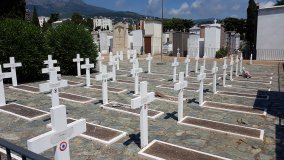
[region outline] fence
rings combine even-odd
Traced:
[[[259,60],[284,60],[284,49],[257,49],[256,59]]]

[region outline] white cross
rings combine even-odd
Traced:
[[[177,58],[180,58],[180,49],[178,47],[177,52]]]
[[[213,91],[214,95],[217,91],[216,92],[217,78],[217,74],[218,70],[217,63],[218,62],[214,61],[212,70],[213,78]]]
[[[233,81],[233,64],[234,66],[233,56],[231,56],[230,67],[230,81]]]
[[[173,71],[173,82],[176,82],[176,71],[177,67],[179,64],[179,62],[177,62],[177,58],[174,58],[174,62],[172,63]]]
[[[127,50],[127,59],[130,60],[131,50]]]
[[[77,63],[77,76],[80,77],[81,77],[81,63],[80,65],[81,61],[85,61],[84,60],[83,58],[80,58],[80,54],[77,54],[75,59],[72,59],[74,60],[72,61]]]
[[[132,63],[132,69],[133,69],[137,66],[139,66],[139,61],[135,58],[137,57],[130,59],[130,63]],[[133,77],[134,77],[133,73],[132,76]]]
[[[206,77],[206,73],[204,73],[205,68],[203,67],[205,66],[201,66],[200,70],[200,74],[197,76],[197,80],[200,81],[199,94],[199,105],[202,105],[203,101],[203,90],[204,80]]]
[[[224,60],[223,71],[223,87],[224,87],[227,85],[225,84],[226,82],[227,68],[228,67],[227,64],[227,59],[225,56]]]
[[[180,72],[179,75],[179,82],[174,85],[174,90],[175,90],[179,92],[178,95],[178,121],[180,121],[183,117],[183,93],[184,87],[185,89],[188,85],[188,82],[184,80],[184,72]]]
[[[66,80],[62,80],[58,81],[57,72],[58,71],[50,71],[49,73],[50,81],[48,83],[40,84],[39,86],[40,92],[47,92],[51,91],[52,107],[58,106],[59,104],[59,88],[66,87],[68,86],[68,82]]]
[[[110,61],[109,64],[110,65],[112,66],[112,81],[115,82],[116,80],[116,66],[118,62],[116,60],[114,56]]]
[[[90,58],[85,58],[85,63],[86,64],[82,65],[81,66],[82,69],[86,69],[86,87],[90,87],[91,86],[90,77],[90,69],[93,68],[94,68],[94,64],[90,64],[89,59]]]
[[[104,65],[102,66],[102,70],[101,74],[97,75],[96,76],[96,80],[98,81],[102,81],[102,96],[103,104],[108,104],[108,90],[107,83],[108,79],[112,78],[113,74],[112,76],[112,73],[108,73],[107,71],[107,67],[108,66]]]
[[[117,62],[117,70],[120,70],[120,63],[119,62],[123,60],[123,53],[124,52],[120,51],[120,54],[117,50],[115,58]]]
[[[15,59],[14,57],[10,57],[10,63],[3,64],[3,68],[11,68],[12,80],[12,84],[13,86],[17,86],[17,78],[16,71],[16,67],[21,67],[22,65],[22,63],[15,63]]]
[[[102,52],[98,52],[98,57],[95,59],[98,61],[99,67],[99,71],[101,74],[102,70],[102,60],[104,60],[104,58],[101,53]]]
[[[155,96],[154,92],[152,92],[148,93],[147,88],[147,83],[148,82],[144,81],[140,83],[140,96],[133,99],[131,99],[131,109],[135,109],[140,108],[140,136],[141,148],[143,148],[148,145],[148,108],[148,104],[153,101],[154,101]]]
[[[243,57],[241,52],[240,63],[240,68],[239,69],[241,70],[239,70],[241,74],[242,72],[243,61]]]
[[[252,65],[252,59],[253,55],[251,53],[250,58],[250,65]]]
[[[238,54],[235,61],[236,65],[236,67],[235,76],[238,77],[239,75],[238,67],[239,63],[239,61]]]
[[[151,74],[151,62],[153,58],[151,55],[151,53],[148,53],[148,57],[147,55],[146,61],[148,61],[148,74]]]
[[[143,72],[142,68],[139,68],[138,58],[137,60],[136,58],[136,62],[133,64],[135,64],[133,69],[131,69],[131,74],[134,76],[135,80],[135,85],[134,83],[135,87],[134,85],[135,90],[135,94],[138,95],[139,93],[139,87],[138,89],[139,83],[139,73]]]
[[[109,62],[111,62],[113,58],[113,53],[111,51],[109,54]]]
[[[195,58],[196,63],[195,68],[195,73],[198,73],[198,64],[199,58],[199,54],[197,54],[197,56]]]
[[[62,105],[51,108],[51,118],[52,130],[48,132],[28,140],[27,145],[29,150],[38,154],[43,152],[51,148],[54,148],[54,159],[57,160],[70,160],[70,153],[69,149],[70,147],[69,140],[85,132],[86,132],[86,121],[85,119],[81,119],[76,121],[69,124],[67,124],[66,110],[66,106]]]
[[[189,67],[190,59],[188,54],[184,62],[186,64],[185,77],[188,77],[189,76],[188,71],[189,73]]]
[[[59,72],[60,71],[60,67],[54,67],[54,63],[57,63],[57,60],[52,60],[52,55],[48,55],[48,60],[45,60],[44,63],[45,64],[49,65],[48,66],[48,68],[44,68],[42,69],[42,73],[50,73],[51,71],[55,71]]]
[[[205,54],[203,57],[203,65],[206,70],[206,60],[207,56]]]
[[[10,72],[3,73],[2,71],[2,67],[0,64],[0,106],[2,106],[6,105],[6,101],[5,96],[4,86],[3,79],[10,78],[12,77],[12,73]]]

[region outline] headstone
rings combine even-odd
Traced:
[[[116,67],[118,62],[117,62],[115,57],[112,57],[112,58],[109,63],[110,66],[111,64],[112,68],[112,81],[115,82],[116,80]]]
[[[117,51],[121,51],[126,52],[128,48],[128,24],[125,24],[121,22],[119,23],[114,26],[113,33],[113,52],[116,53]]]
[[[3,64],[3,68],[11,68],[12,80],[12,84],[13,86],[17,86],[17,78],[16,71],[16,67],[21,67],[22,65],[22,63],[17,63],[16,64],[15,59],[14,57],[10,57],[10,63]]]
[[[50,131],[41,135],[28,140],[27,145],[29,150],[38,154],[43,152],[51,148],[54,148],[54,159],[57,160],[70,160],[70,152],[69,150],[70,146],[69,139],[73,138],[85,132],[86,130],[86,121],[85,119],[81,119],[76,121],[69,124],[67,124],[66,109],[65,105],[61,105],[53,108],[51,108],[51,119],[52,131]]]
[[[240,73],[242,73],[243,63],[243,57],[241,53],[240,62],[240,68],[239,69]]]
[[[152,92],[148,93],[147,88],[147,83],[148,82],[144,81],[140,83],[140,96],[135,98],[131,100],[131,109],[135,109],[140,108],[140,136],[141,148],[143,148],[148,145],[148,108],[148,104],[153,101],[154,101],[155,96],[154,92]]]
[[[107,83],[108,79],[112,78],[113,75],[111,73],[107,73],[107,67],[108,66],[104,65],[102,66],[102,70],[101,74],[97,75],[96,76],[96,80],[98,81],[102,81],[102,96],[103,104],[108,104],[108,90]]]
[[[188,54],[187,56],[184,63],[186,64],[185,77],[188,77],[189,76],[188,72],[189,74],[189,67],[190,59]]]
[[[233,81],[233,67],[234,65],[233,56],[231,56],[230,65],[230,81]]]
[[[197,76],[197,80],[200,82],[199,93],[199,104],[200,106],[203,102],[203,94],[204,80],[206,77],[206,73],[204,73],[205,68],[203,67],[205,66],[201,66],[200,70],[200,74]]]
[[[81,63],[80,65],[81,61],[85,61],[84,60],[83,58],[80,58],[80,54],[77,54],[75,59],[72,59],[74,60],[72,61],[77,63],[77,76],[80,77],[81,77]],[[99,53],[100,55],[100,52]]]
[[[178,121],[180,121],[183,117],[183,93],[184,87],[185,89],[188,85],[188,82],[184,80],[184,74],[185,73],[181,72],[179,74],[179,82],[174,85],[174,90],[178,91]]]
[[[225,56],[224,60],[223,71],[223,87],[227,86],[226,85],[226,81],[227,71],[227,66],[228,68],[227,63],[227,59]]]
[[[195,68],[195,73],[198,73],[198,65],[199,57],[199,53],[195,58],[196,63]]]
[[[205,54],[203,57],[203,65],[206,71],[206,58],[207,58]]]
[[[172,63],[173,71],[173,82],[176,82],[176,71],[177,67],[179,64],[179,62],[177,62],[177,58],[174,58],[174,62]]]
[[[139,73],[141,73],[143,71],[141,67],[140,69],[139,66],[138,59],[135,60],[137,61],[133,64],[135,64],[133,69],[131,70],[131,74],[134,75],[135,81],[135,85],[134,83],[135,87],[135,94],[138,95],[139,93],[139,89],[138,91],[139,87],[138,89],[139,83]]]
[[[151,62],[153,58],[151,55],[151,53],[148,53],[148,57],[147,55],[146,61],[148,61],[148,74],[151,74]]]
[[[252,65],[252,59],[253,55],[251,53],[250,58],[250,65]]]
[[[101,74],[102,70],[102,62],[104,59],[104,57],[103,57],[101,52],[98,52],[98,56],[97,59],[96,59],[99,65],[99,71]]]
[[[86,69],[86,87],[90,87],[91,85],[90,78],[91,80],[90,73],[90,69],[93,68],[94,68],[94,64],[90,64],[89,59],[90,58],[85,58],[85,63],[86,64],[82,65],[81,66],[82,69]]]
[[[239,59],[237,54],[235,62],[236,63],[236,67],[235,76],[238,77],[239,76],[239,72],[238,68],[239,64]]]
[[[217,63],[218,62],[214,61],[212,70],[213,78],[213,93],[215,94],[217,91],[216,87],[217,83],[217,74],[218,70]]]
[[[5,97],[4,86],[3,80],[7,78],[12,78],[12,74],[11,72],[3,73],[2,71],[2,67],[0,64],[0,106],[2,106],[6,105],[6,101]]]

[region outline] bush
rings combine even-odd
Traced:
[[[96,62],[97,52],[97,47],[93,42],[92,36],[91,36],[90,32],[86,30],[83,26],[77,25],[70,22],[66,23],[64,23],[61,25],[55,28],[50,29],[47,33],[47,37],[48,43],[52,50],[52,54],[54,59],[58,60],[58,65],[59,65],[61,69],[61,73],[65,75],[75,75],[77,74],[76,63],[74,63],[72,59],[76,57],[76,54],[80,54],[82,58],[90,58],[90,63],[94,63]]]
[[[7,19],[0,19],[0,53],[1,57],[0,60],[0,64],[7,63],[9,62],[9,57],[15,57],[16,62],[22,62],[22,67],[17,68],[17,76],[19,82],[26,82],[31,81],[40,80],[45,76],[41,73],[41,69],[44,68],[43,62],[47,57],[50,50],[48,46],[44,35],[39,28],[32,24],[21,20]],[[10,69],[2,69],[5,71],[10,71]]]
[[[216,53],[216,54],[215,58],[222,58],[226,56],[227,56],[227,49],[225,48],[220,48]]]

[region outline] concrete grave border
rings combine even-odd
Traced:
[[[26,92],[35,94],[39,94],[41,92],[35,92],[22,89],[18,88],[16,88],[18,86],[14,86],[16,87],[12,86],[9,86],[10,89],[13,89]],[[22,84],[18,85],[19,86],[25,86],[33,88],[35,88],[40,89],[37,87],[24,84]]]
[[[70,81],[72,80],[67,80],[67,82],[68,82],[79,83],[76,85],[71,85],[68,83],[68,85],[72,87],[79,86],[83,86],[85,84],[81,82]]]
[[[124,89],[113,87],[109,87],[108,85],[108,89],[109,88],[121,89],[123,91],[117,92],[108,90],[108,92],[116,93],[120,94],[118,93],[123,93],[129,90],[125,89]],[[90,87],[86,88],[88,89],[97,90],[101,91],[103,89],[100,89],[92,88],[92,86],[95,86],[93,85]],[[97,86],[98,86],[98,85],[97,84]]]
[[[242,90],[255,90],[257,92],[259,90],[263,90],[261,89],[256,88],[258,87],[252,88],[245,88],[244,86],[238,85],[226,85],[225,88],[234,88]],[[271,91],[271,87],[270,89],[268,86],[267,91]],[[264,91],[266,91],[265,89]]]
[[[162,86],[163,84],[156,86],[156,88],[161,88],[170,89],[174,90],[174,86],[173,88],[168,87],[164,87]],[[192,92],[190,91],[195,92],[199,92],[199,88],[198,90],[194,90],[184,89],[182,90],[187,91]]]
[[[263,98],[252,97],[242,96],[235,95],[225,94],[219,93],[223,91],[217,91],[217,93],[216,94],[228,96],[233,97],[240,97],[252,99],[259,99],[264,100],[269,100],[269,96],[267,95],[259,95],[262,96],[266,96],[266,98],[265,99]],[[240,92],[230,92],[233,93],[242,93]]]
[[[92,102],[98,99],[90,97],[89,97],[76,94],[69,93],[65,92],[59,92],[59,99],[60,99],[72,102],[84,104]],[[76,96],[78,96],[91,99],[91,100],[84,102],[79,101],[65,98],[60,97],[60,93],[64,93]],[[52,97],[50,96],[52,95],[48,94],[49,97]]]

